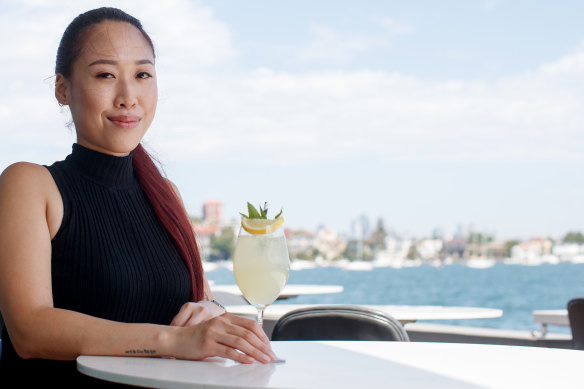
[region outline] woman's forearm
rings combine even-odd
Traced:
[[[67,310],[52,308],[39,308],[34,315],[34,319],[19,328],[13,330],[9,327],[11,339],[18,354],[24,358],[39,358],[63,360],[72,360],[81,355],[144,356],[165,356],[172,355],[174,339],[181,328],[161,325],[124,323],[106,320]]]

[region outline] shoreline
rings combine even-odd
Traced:
[[[498,265],[521,266],[538,266],[568,264],[584,264],[584,262],[579,260],[562,260],[551,258],[547,258],[524,260],[510,258],[500,259],[476,258],[456,260],[448,259],[443,260],[437,259],[433,260],[403,259],[391,261],[381,261],[377,260],[365,261],[352,261],[345,259],[327,261],[323,260],[317,260],[313,261],[297,259],[291,261],[290,270],[294,271],[321,268],[339,268],[349,271],[371,271],[382,268],[391,268],[396,269],[428,266],[440,268],[447,266],[462,266],[477,269],[487,269]],[[233,269],[233,264],[232,260],[207,261],[203,260],[203,267],[205,271],[211,271],[221,268]]]

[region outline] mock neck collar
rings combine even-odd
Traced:
[[[126,187],[135,182],[132,161],[132,153],[122,157],[114,156],[95,151],[75,143],[72,147],[72,152],[65,160],[66,163],[80,171],[81,173],[106,186],[113,187]]]

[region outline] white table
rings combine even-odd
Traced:
[[[436,306],[416,306],[394,305],[359,305],[359,306],[381,311],[385,312],[401,322],[403,324],[414,322],[420,320],[445,320],[468,319],[491,318],[502,317],[503,311],[499,309],[470,307]],[[264,320],[277,320],[286,313],[295,309],[311,307],[318,305],[300,304],[274,304],[267,307],[264,312]],[[252,305],[227,305],[226,310],[231,313],[244,316],[255,317],[257,311]]]
[[[559,310],[537,310],[533,311],[533,321],[536,323],[540,323],[542,328],[541,335],[543,338],[547,333],[547,325],[570,326],[568,315],[568,311],[565,309],[561,309]]]
[[[271,342],[277,355],[285,359],[285,363],[243,365],[219,358],[213,358],[206,361],[187,361],[153,358],[111,357],[82,356],[77,359],[78,369],[83,373],[95,377],[127,384],[163,388],[294,388],[298,389],[393,388],[530,388],[582,388],[581,368],[584,364],[584,351],[530,347],[439,343],[397,342],[328,342]]]
[[[302,295],[307,295],[339,293],[343,292],[343,286],[335,285],[314,285],[293,284],[289,285],[286,285],[277,299],[285,299]],[[211,285],[211,291],[218,291],[241,295],[241,292],[237,285]]]

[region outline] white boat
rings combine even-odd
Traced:
[[[313,261],[298,259],[296,259],[292,261],[290,266],[291,270],[297,270],[312,269],[317,267],[317,264]]]
[[[463,261],[464,265],[473,268],[482,269],[489,268],[495,265],[496,263],[497,262],[493,259],[473,258]]]

